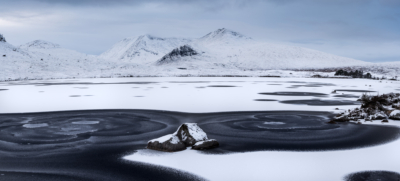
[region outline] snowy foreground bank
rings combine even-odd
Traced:
[[[399,166],[400,158],[398,151],[400,148],[400,139],[380,146],[348,150],[332,151],[299,152],[287,151],[263,151],[240,153],[221,155],[205,154],[199,151],[188,149],[178,153],[162,153],[151,150],[141,150],[131,155],[123,157],[124,159],[165,166],[189,172],[203,177],[209,180],[235,180],[239,181],[246,180],[283,180],[299,180],[318,181],[322,180],[329,181],[336,181],[343,180],[346,175],[354,172],[374,170],[380,170],[400,172]],[[390,121],[390,123],[384,125],[392,125],[400,127],[400,121]],[[366,123],[382,126],[380,121],[373,123]]]
[[[0,89],[0,135],[0,172],[3,178],[13,179],[34,177],[38,180],[64,179],[77,180],[164,180],[168,178],[172,180],[326,180],[342,180],[346,175],[356,172],[372,170],[380,170],[398,172],[400,142],[399,137],[400,122],[389,118],[389,123],[360,121],[364,124],[347,123],[325,124],[338,113],[361,106],[356,100],[364,93],[372,95],[394,92],[400,92],[400,82],[359,79],[270,78],[237,77],[233,78],[214,77],[196,78],[192,77],[178,78],[153,77],[149,78],[87,79],[65,80],[0,82]],[[168,153],[145,149],[148,141],[174,132],[180,124],[189,122],[197,123],[210,137],[218,140],[220,147],[207,151],[197,151],[189,149],[180,152]]]

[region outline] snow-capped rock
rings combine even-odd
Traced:
[[[394,110],[390,113],[389,118],[391,119],[400,120],[400,110]]]
[[[388,117],[392,119],[400,119],[400,111],[393,108],[396,107],[400,100],[400,93],[387,93],[389,94],[376,95],[376,96],[365,94],[362,95],[359,100],[363,103],[360,108],[350,109],[343,112],[334,117],[332,121],[337,122],[346,122],[352,120],[365,119],[365,121],[380,120],[387,119]]]
[[[186,146],[191,146],[195,144],[197,142],[207,140],[208,138],[205,132],[195,123],[183,123],[179,128],[176,133],[175,133]]]
[[[183,123],[178,129],[175,133],[163,136],[159,138],[148,141],[147,148],[151,149],[170,152],[185,150],[187,146],[188,147],[196,145],[193,149],[209,149],[213,148],[218,147],[219,143],[215,140],[209,140],[206,133],[195,123]]]
[[[379,112],[374,115],[370,117],[372,118],[370,119],[375,120],[382,120],[387,118],[387,116],[383,113],[385,112]]]
[[[185,144],[182,142],[180,140],[175,134],[169,134],[156,139],[150,140],[147,145],[147,148],[156,150],[169,152],[185,150],[186,148]]]

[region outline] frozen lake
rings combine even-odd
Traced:
[[[342,109],[353,108],[360,103],[354,102],[364,91],[372,94],[392,92],[399,92],[400,82],[380,81],[360,79],[331,79],[289,78],[164,78],[129,78],[107,79],[89,79],[69,80],[14,82],[0,82],[0,113],[13,113],[36,112],[68,110],[109,109],[141,109],[162,110],[199,113],[204,112],[243,111],[291,110],[333,111],[339,105]],[[336,94],[330,94],[334,90],[338,90]]]
[[[39,180],[49,180],[57,178],[68,180],[108,180],[112,178],[116,180],[144,180],[148,179],[161,180],[168,178],[175,180],[320,180],[343,180],[346,175],[356,172],[378,170],[400,172],[400,156],[397,152],[400,148],[399,133],[400,122],[392,120],[384,124],[379,121],[357,125],[353,123],[343,123],[335,125],[325,124],[333,115],[342,111],[361,106],[356,100],[365,92],[372,95],[400,91],[400,82],[357,79],[268,78],[164,78],[153,78],[82,79],[15,82],[0,82],[0,160],[0,177],[27,179],[30,174]],[[212,151],[197,151],[189,149],[181,152],[167,153],[143,149],[148,140],[173,132],[183,122],[196,122],[209,136],[220,141],[221,147]]]

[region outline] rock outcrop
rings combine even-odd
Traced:
[[[374,96],[370,96],[366,94],[360,97],[362,104],[360,108],[350,109],[337,115],[332,121],[337,122],[357,121],[359,119],[365,119],[365,121],[380,120],[387,119],[387,118],[400,120],[400,93],[388,93],[390,94],[385,94]]]
[[[178,129],[175,133],[163,136],[159,138],[148,141],[147,148],[150,149],[157,150],[161,151],[172,152],[184,150],[188,147],[192,146],[192,149],[201,150],[209,149],[218,147],[219,143],[213,139],[209,139],[204,131],[195,123],[183,123]]]
[[[178,48],[174,49],[169,53],[162,57],[157,63],[157,64],[161,65],[159,64],[169,63],[174,61],[182,57],[184,57],[193,56],[198,54],[191,46],[187,45],[183,45]]]
[[[0,35],[0,42],[6,42],[6,41],[3,35],[1,33]]]

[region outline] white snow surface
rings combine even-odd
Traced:
[[[389,78],[400,75],[400,62],[371,63],[300,47],[290,46],[258,41],[234,31],[226,29],[219,29],[199,38],[190,39],[180,38],[168,38],[146,35],[130,38],[126,38],[117,43],[99,56],[85,54],[64,48],[60,45],[42,40],[36,40],[17,47],[5,42],[0,42],[0,60],[2,64],[0,68],[0,81],[13,80],[44,79],[77,78],[119,77],[168,76],[224,76],[228,75],[243,76],[255,76],[276,75],[271,73],[278,70],[317,71],[320,75],[324,72],[332,72],[338,68],[346,68],[361,69],[365,72],[370,72],[375,76],[385,75]],[[178,56],[168,63],[156,64],[162,57],[183,45],[189,45],[199,54],[185,57]],[[301,72],[294,75],[285,75],[289,77],[303,77],[307,75]]]
[[[251,111],[295,110],[302,111],[335,111],[336,106],[310,106],[295,104],[284,104],[279,101],[292,100],[315,99],[311,96],[301,96],[261,95],[260,92],[314,92],[328,94],[327,97],[317,98],[323,100],[358,100],[354,98],[334,97],[343,93],[361,97],[362,92],[346,92],[340,91],[336,94],[330,94],[335,89],[349,89],[373,91],[369,95],[374,95],[393,92],[399,92],[400,86],[400,81],[383,81],[363,79],[345,79],[291,78],[233,77],[146,77],[144,78],[115,78],[91,79],[45,80],[23,81],[0,82],[0,89],[8,89],[0,92],[0,113],[44,112],[49,111],[101,109],[145,109],[200,113],[208,112]],[[358,106],[340,106],[340,109],[348,110]],[[258,99],[273,99],[278,101],[253,101]],[[40,84],[53,83],[57,85],[40,86]],[[233,87],[208,87],[211,86],[224,86],[225,84]],[[78,97],[69,97],[72,95],[81,95]],[[75,88],[82,86],[86,89]],[[133,84],[125,84],[131,82]]]
[[[52,43],[47,41],[41,40],[34,40],[36,41],[29,42],[25,44],[20,46],[21,49],[49,49],[60,48],[60,45]]]

